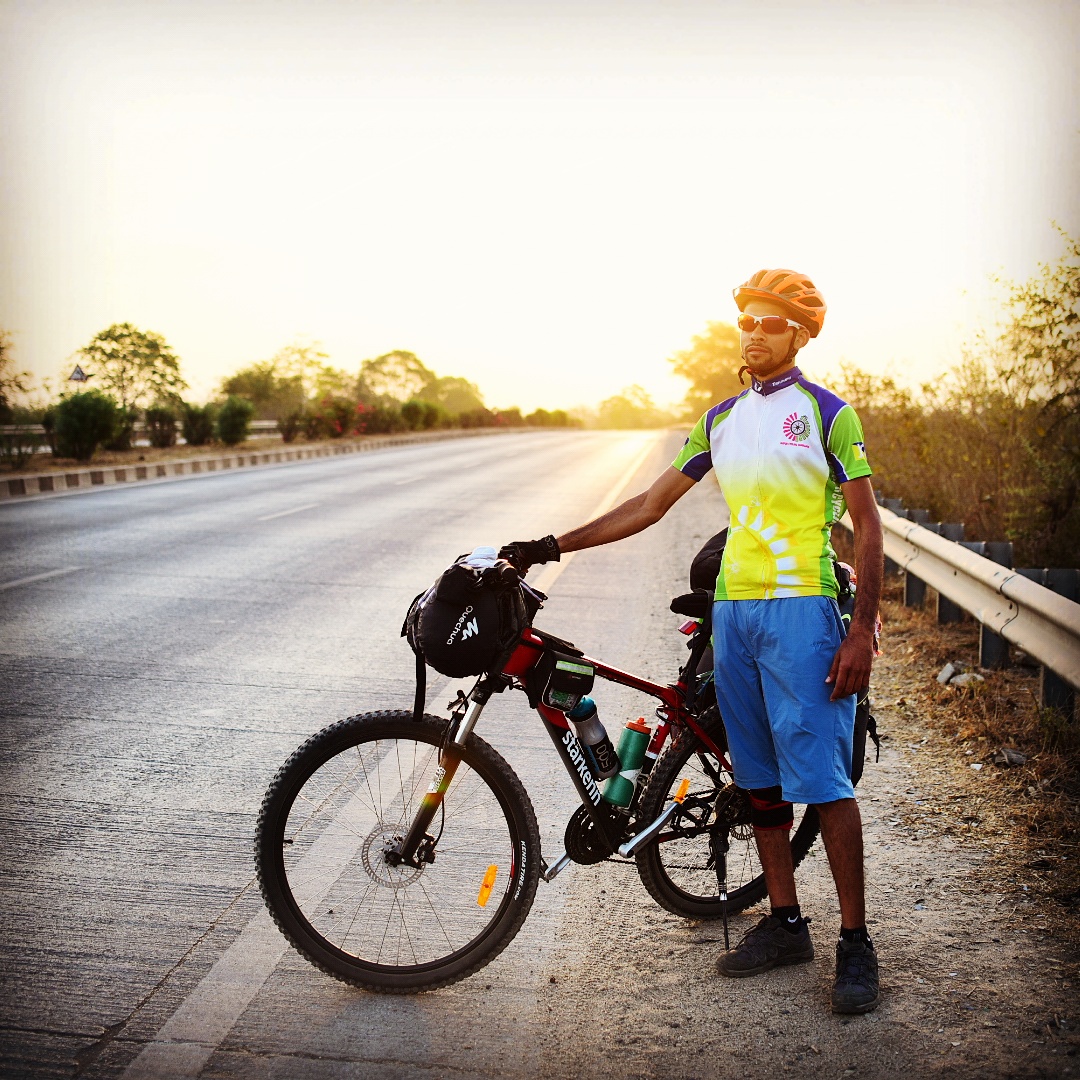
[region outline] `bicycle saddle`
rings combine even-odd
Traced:
[[[691,618],[705,620],[711,615],[712,597],[709,592],[702,590],[696,590],[693,592],[684,594],[673,599],[670,604],[670,610],[677,614],[685,615]]]

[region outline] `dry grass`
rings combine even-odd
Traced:
[[[1027,890],[1062,936],[1080,944],[1080,771],[1076,751],[1080,743],[1080,726],[1038,706],[1038,671],[1025,667],[979,672],[986,681],[962,688],[938,684],[935,676],[947,662],[958,660],[978,671],[978,624],[972,621],[938,626],[931,591],[924,610],[903,607],[901,578],[890,578],[882,605],[884,655],[880,662],[881,686],[902,687],[902,695],[890,701],[875,694],[876,711],[889,714],[885,730],[895,744],[919,747],[920,772],[929,773],[940,796],[922,810],[921,826],[986,845],[993,855],[986,863],[987,883],[1007,891]],[[1000,763],[1002,747],[1018,750],[1027,758],[1021,766]]]

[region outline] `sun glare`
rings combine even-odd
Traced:
[[[1058,252],[1051,219],[1077,232],[1076,169],[1080,111],[1074,64],[1080,9],[1067,3],[999,4],[758,5],[750,15],[719,4],[409,4],[260,4],[225,6],[57,2],[6,7],[5,152],[2,326],[12,331],[20,364],[55,377],[74,350],[111,322],[128,321],[165,335],[199,397],[213,392],[222,377],[300,337],[321,341],[333,364],[355,372],[363,358],[407,348],[436,371],[476,381],[491,406],[563,407],[595,402],[635,382],[666,403],[686,390],[665,361],[713,320],[734,320],[730,289],[761,266],[792,266],[812,275],[830,303],[826,330],[806,353],[806,366],[820,374],[844,359],[918,380],[953,362],[976,323],[992,317],[990,273],[1025,277]]]

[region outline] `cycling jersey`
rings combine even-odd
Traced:
[[[754,379],[750,388],[708,410],[697,423],[672,465],[697,482],[712,468],[731,513],[731,521],[715,595],[718,600],[761,599],[814,595],[837,596],[830,529],[846,512],[841,483],[871,474],[861,424],[851,406],[829,391],[806,380],[798,368],[766,384]]]

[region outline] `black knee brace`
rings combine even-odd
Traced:
[[[779,786],[769,788],[748,790],[751,807],[750,815],[752,825],[757,829],[791,829],[793,825],[793,803],[782,800],[782,792]]]

